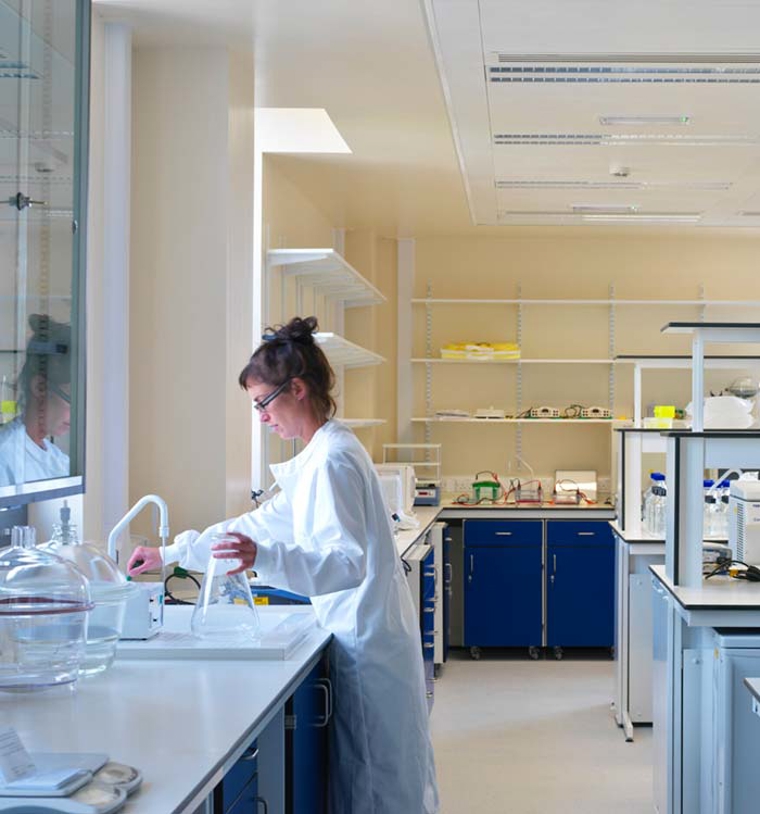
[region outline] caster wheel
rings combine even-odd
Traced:
[[[481,647],[470,647],[470,653],[472,660],[480,660],[481,656]]]
[[[610,659],[615,661],[616,655],[616,651],[614,646],[611,646],[609,650]]]
[[[528,651],[530,658],[534,660],[538,660],[540,653],[539,648],[535,646],[530,646]]]
[[[558,660],[562,660],[563,658],[563,651],[562,647],[554,647],[553,651],[555,659]]]

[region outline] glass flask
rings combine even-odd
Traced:
[[[0,555],[0,691],[33,691],[76,682],[84,658],[88,614],[93,609],[88,582],[73,564],[47,552],[36,549],[34,528],[15,526],[12,531],[12,545]]]
[[[203,579],[198,599],[191,620],[191,630],[197,637],[244,642],[258,639],[260,635],[260,622],[258,613],[254,604],[246,572],[231,575],[226,571],[235,567],[235,560],[216,559],[212,554],[209,560]],[[226,534],[213,535],[216,541],[226,539]]]
[[[40,546],[40,550],[54,554],[74,564],[89,582],[90,592],[94,607],[89,617],[84,661],[80,668],[82,675],[93,675],[104,671],[112,665],[116,654],[117,643],[122,632],[127,601],[138,590],[132,582],[127,581],[114,560],[90,543],[83,543],[79,540],[75,525],[70,524],[70,510],[65,501],[60,516],[61,523],[55,525],[52,540]]]

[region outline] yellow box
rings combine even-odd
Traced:
[[[654,408],[654,417],[659,418],[669,418],[671,419],[675,417],[675,406],[671,405],[655,405]]]

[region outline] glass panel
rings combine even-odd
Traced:
[[[89,3],[78,0],[0,0],[0,403],[0,505],[32,499],[54,490],[81,491],[83,406],[81,402],[83,360],[79,355],[79,266],[83,259],[80,202],[80,155],[86,117],[82,117],[82,64],[76,58],[82,51],[84,10],[89,14]]]

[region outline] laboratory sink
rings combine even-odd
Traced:
[[[157,635],[145,641],[123,640],[119,642],[116,659],[191,659],[280,660],[289,658],[317,623],[311,606],[257,606],[261,626],[260,635],[257,639],[243,642],[226,640],[222,634],[219,638],[198,638],[191,633],[190,624],[194,606],[170,606],[165,607],[163,628]]]

